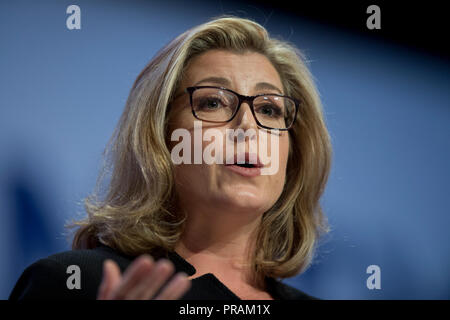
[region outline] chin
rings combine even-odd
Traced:
[[[235,210],[240,212],[245,211],[261,212],[263,213],[271,207],[267,202],[267,198],[265,199],[260,195],[255,195],[254,193],[242,191],[234,193],[232,198],[228,198],[227,205],[230,209],[235,207]]]

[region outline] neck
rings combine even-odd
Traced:
[[[197,272],[195,277],[205,273],[214,273],[229,277],[236,279],[239,278],[248,283],[252,283],[249,265],[250,254],[253,252],[254,248],[253,242],[255,233],[260,222],[261,216],[251,212],[223,212],[213,209],[199,211],[199,210],[187,212],[187,218],[184,231],[175,249],[178,253],[196,268]]]

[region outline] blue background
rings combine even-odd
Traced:
[[[119,118],[134,79],[156,52],[178,34],[215,16],[227,13],[251,18],[264,25],[272,35],[292,42],[306,53],[323,100],[326,120],[331,134],[334,151],[333,165],[328,185],[321,202],[332,226],[332,232],[322,240],[314,264],[302,275],[285,281],[312,295],[325,299],[450,299],[450,250],[448,192],[450,154],[449,61],[392,44],[349,33],[283,13],[253,5],[213,0],[184,2],[172,1],[78,1],[2,1],[0,7],[0,298],[6,299],[24,268],[38,259],[71,248],[65,234],[64,223],[85,214],[81,201],[93,190],[101,162],[101,154]],[[81,30],[68,30],[66,8],[73,3],[81,7]],[[366,286],[368,265],[378,265],[381,269],[381,290],[369,290]]]

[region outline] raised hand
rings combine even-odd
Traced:
[[[160,300],[173,300],[178,299],[191,287],[191,282],[185,273],[179,272],[166,284],[170,276],[174,273],[175,269],[172,263],[166,259],[160,259],[156,263],[151,256],[144,254],[136,259],[127,269],[122,276],[118,266],[113,260],[105,260],[103,267],[103,276],[97,297],[98,300],[147,300],[151,299]],[[159,291],[164,286],[160,293]],[[155,296],[156,292],[159,295]]]

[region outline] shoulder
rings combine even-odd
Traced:
[[[60,265],[64,266],[74,264],[85,267],[88,269],[98,267],[99,263],[102,266],[104,260],[109,259],[114,260],[120,266],[127,266],[133,258],[120,253],[112,248],[105,246],[101,246],[91,249],[77,250],[73,250],[57,253],[50,256],[46,258],[41,260],[48,260]]]
[[[102,269],[104,260],[109,259],[113,260],[118,264],[122,271],[126,269],[132,259],[106,246],[102,246],[94,249],[78,250],[68,251],[57,253],[37,261],[26,268],[18,280],[9,297],[10,300],[33,299],[95,299],[97,294],[97,290],[102,278]],[[68,281],[79,281],[77,288],[69,288]],[[69,279],[72,275],[78,277]]]
[[[288,284],[284,283],[279,280],[272,278],[267,278],[267,283],[269,291],[275,299],[286,300],[319,300],[319,298],[314,297]]]

